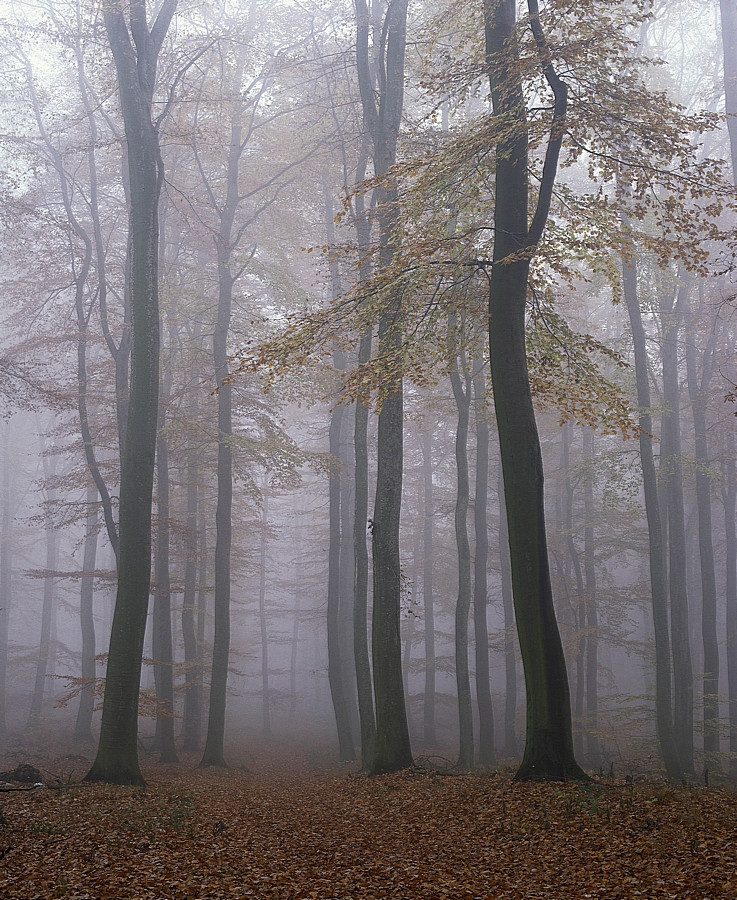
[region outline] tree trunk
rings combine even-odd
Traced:
[[[500,467],[497,486],[497,493],[499,504],[499,554],[504,621],[505,694],[504,735],[504,754],[512,759],[517,758],[518,750],[516,730],[517,690],[517,659],[515,641],[515,624],[511,564],[509,550],[509,539],[502,473]]]
[[[668,563],[674,684],[674,737],[681,766],[687,775],[694,772],[693,749],[693,677],[689,636],[689,621],[686,574],[686,548],[680,425],[680,390],[678,364],[679,332],[688,289],[688,284],[682,284],[677,290],[667,285],[661,287],[659,300],[662,334],[663,395],[666,406],[662,419],[660,477],[665,484],[668,522]]]
[[[572,437],[572,425],[566,422],[561,429],[562,445],[562,466],[564,473],[564,486],[562,520],[562,526],[566,536],[566,546],[574,572],[576,585],[575,602],[571,597],[571,606],[575,619],[578,636],[576,658],[576,679],[574,703],[575,726],[574,731],[574,748],[577,756],[583,755],[583,721],[585,694],[586,624],[586,601],[583,574],[580,558],[573,531],[573,512],[574,490],[570,475],[570,448]]]
[[[171,608],[171,583],[169,565],[170,520],[168,441],[164,432],[165,416],[162,406],[157,444],[157,476],[158,502],[157,515],[158,523],[157,546],[154,571],[155,578],[154,591],[152,649],[157,706],[154,746],[159,753],[161,763],[173,763],[178,761],[175,746],[174,720],[173,654]],[[164,395],[168,393],[165,380]]]
[[[727,441],[721,468],[722,480],[721,492],[724,511],[725,533],[725,569],[726,641],[729,712],[729,749],[731,757],[730,774],[734,776],[737,772],[737,520],[737,467],[734,462],[737,452],[734,430],[734,418],[727,425]]]
[[[219,264],[218,314],[213,339],[213,353],[217,388],[218,424],[217,485],[215,564],[214,628],[207,735],[200,767],[225,766],[224,749],[225,718],[230,642],[231,557],[232,531],[232,451],[230,442],[232,434],[232,389],[226,378],[228,371],[227,340],[230,322],[233,280],[226,262],[220,257]]]
[[[495,763],[494,739],[494,723],[490,681],[489,650],[487,612],[488,523],[487,518],[489,459],[489,427],[487,418],[486,385],[482,361],[474,360],[472,373],[476,434],[476,470],[474,508],[474,528],[475,540],[473,604],[476,675],[476,692],[479,720],[479,765],[487,768]]]
[[[184,648],[185,678],[185,690],[182,735],[184,751],[199,750],[201,745],[202,648],[197,639],[195,618],[196,610],[197,566],[198,559],[197,546],[197,521],[199,490],[199,450],[191,445],[187,451],[186,487],[185,563],[182,614],[182,632]],[[198,411],[196,407],[193,411],[195,418]]]
[[[401,374],[387,378],[378,420],[377,477],[372,534],[373,574],[372,660],[376,714],[376,734],[374,754],[370,769],[373,774],[398,770],[412,764],[402,679],[400,625],[401,583],[399,536],[402,484],[403,442],[403,388]],[[384,70],[378,106],[369,68],[368,43],[370,21],[366,0],[357,0],[357,65],[364,120],[372,139],[375,176],[385,176],[396,159],[396,147],[403,105],[404,61],[406,38],[407,0],[393,0],[387,10],[383,31],[385,43]],[[379,264],[384,269],[391,263],[397,240],[395,232],[398,195],[397,183],[389,179],[378,188]],[[391,290],[380,317],[378,332],[378,355],[392,366],[400,359],[402,341],[400,296]]]
[[[458,560],[458,590],[455,613],[455,659],[460,747],[456,767],[461,770],[469,770],[473,767],[474,753],[473,722],[468,654],[468,623],[471,600],[471,558],[467,523],[469,500],[469,471],[467,453],[471,391],[471,380],[466,365],[463,366],[463,382],[459,370],[457,350],[457,335],[458,325],[454,316],[450,316],[448,325],[449,339],[453,360],[450,377],[457,413],[457,423],[455,447],[457,486],[454,521]]]
[[[349,708],[349,698],[352,694],[346,677],[349,668],[347,662],[348,649],[343,643],[345,632],[344,621],[352,618],[344,608],[348,602],[352,606],[353,599],[342,591],[347,552],[348,531],[343,527],[347,510],[343,507],[345,496],[342,446],[343,424],[346,408],[340,401],[340,375],[345,369],[344,353],[336,348],[333,354],[333,366],[336,373],[335,390],[333,394],[335,405],[330,414],[329,435],[330,466],[329,471],[329,539],[327,617],[328,670],[332,703],[336,721],[340,760],[345,761],[356,759]],[[326,239],[329,246],[334,244],[334,213],[328,178],[324,173],[323,182]],[[335,301],[343,294],[337,260],[333,254],[329,261],[331,296]]]
[[[422,435],[423,477],[423,598],[425,661],[425,678],[423,712],[423,738],[426,747],[434,747],[436,743],[435,714],[436,684],[435,633],[433,591],[433,533],[434,511],[432,449],[432,429],[429,420],[424,419]]]
[[[594,530],[593,464],[594,456],[594,430],[584,425],[583,432],[583,454],[585,467],[584,480],[584,512],[585,516],[584,537],[584,566],[587,634],[586,645],[586,727],[588,764],[594,768],[600,765],[601,760],[598,733],[598,612],[597,605]]]
[[[96,671],[95,650],[95,632],[93,603],[94,597],[94,584],[98,538],[98,493],[92,481],[87,488],[87,506],[86,529],[83,558],[83,569],[80,587],[80,620],[82,641],[81,656],[81,676],[83,680],[74,733],[75,740],[82,742],[91,742],[93,738],[91,727],[94,707]]]
[[[567,93],[548,61],[543,63],[546,78],[555,96],[555,109],[536,212],[528,228],[527,124],[516,32],[514,0],[486,1],[486,45],[494,114],[499,119],[501,132],[497,142],[494,223],[494,257],[489,290],[489,337],[491,368],[507,512],[514,604],[527,691],[527,726],[525,750],[516,778],[550,780],[587,778],[574,759],[569,689],[565,661],[553,604],[545,527],[542,458],[528,375],[525,341],[525,314],[529,261],[542,234],[550,202],[565,118]],[[531,28],[540,29],[536,3],[529,2]]]
[[[261,652],[262,719],[262,733],[267,740],[272,738],[270,698],[269,673],[268,633],[266,611],[266,582],[268,530],[269,526],[268,515],[268,497],[264,486],[263,495],[263,501],[259,548],[259,590],[258,605]]]
[[[719,654],[717,630],[717,594],[712,529],[710,461],[707,424],[707,410],[717,330],[713,327],[701,355],[702,361],[700,380],[697,371],[697,331],[693,322],[688,295],[685,308],[686,355],[687,377],[694,429],[694,450],[696,462],[695,478],[698,520],[698,535],[702,604],[702,634],[704,657],[703,694],[704,766],[713,772],[720,767],[718,756],[720,749],[719,707]]]
[[[667,775],[671,779],[680,779],[682,772],[673,732],[671,677],[671,659],[666,586],[665,551],[657,478],[653,449],[653,434],[647,348],[637,289],[637,262],[634,254],[631,259],[623,259],[622,279],[623,291],[633,337],[634,362],[639,414],[639,445],[648,533],[650,580],[655,643],[656,727],[659,747]]]
[[[163,176],[158,130],[152,119],[152,105],[159,52],[177,5],[177,0],[163,0],[151,30],[146,20],[146,7],[143,0],[130,0],[130,33],[119,4],[112,0],[105,0],[103,7],[105,25],[115,61],[126,136],[130,184],[129,238],[132,345],[127,439],[122,453],[119,524],[118,586],[110,643],[100,736],[96,759],[85,780],[139,785],[144,783],[138,762],[137,745],[138,702],[144,637],[150,588],[151,550],[151,514],[158,411],[159,365],[158,256],[158,203]]]
[[[54,507],[56,503],[56,490],[47,483],[55,477],[57,457],[49,459],[43,456],[45,482],[47,481],[45,505],[45,523],[46,555],[40,640],[37,658],[33,692],[27,724],[27,729],[32,730],[40,727],[51,648],[52,622],[54,610],[54,596],[58,551],[58,535],[52,519]],[[42,441],[42,452],[45,447]]]

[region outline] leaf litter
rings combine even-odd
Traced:
[[[457,776],[421,768],[372,778],[330,760],[272,749],[249,760],[249,767],[198,770],[194,756],[175,767],[149,763],[143,770],[149,784],[145,789],[81,783],[85,768],[43,787],[0,795],[6,825],[0,826],[0,898],[104,900],[200,900],[222,898],[279,898],[285,900],[372,898],[510,900],[630,900],[737,898],[737,795],[732,787],[701,787],[608,779],[588,785],[513,783],[513,770]]]

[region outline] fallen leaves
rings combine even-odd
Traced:
[[[525,900],[561,898],[734,899],[737,895],[737,797],[731,789],[609,782],[591,785],[515,784],[509,775],[446,777],[420,770],[370,778],[338,768],[317,771],[306,757],[292,758],[271,752],[247,772],[147,766],[148,789],[74,783],[2,797],[7,826],[0,828],[0,894],[3,898],[91,900],[186,900],[258,897],[288,900],[366,898]]]

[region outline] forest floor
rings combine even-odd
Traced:
[[[737,898],[737,794],[732,786],[710,788],[610,779],[589,785],[513,783],[512,770],[478,775],[451,775],[421,768],[371,779],[315,750],[293,754],[278,746],[251,754],[245,765],[224,770],[197,770],[195,757],[186,757],[178,766],[164,766],[143,758],[146,789],[81,784],[88,762],[82,756],[30,761],[43,772],[46,786],[0,794],[5,825],[0,826],[0,898],[91,900],[195,900],[199,898],[265,898],[335,900],[339,898],[489,898],[564,898],[568,900],[623,898]]]

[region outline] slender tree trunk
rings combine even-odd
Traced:
[[[497,494],[499,502],[499,553],[504,622],[505,693],[504,734],[504,754],[512,759],[517,758],[518,748],[516,729],[517,699],[517,658],[515,642],[515,620],[512,587],[512,576],[509,549],[509,539],[502,473],[500,468],[497,486]]]
[[[698,535],[702,604],[702,634],[704,659],[703,692],[704,762],[706,768],[713,771],[719,768],[720,735],[719,720],[719,653],[717,631],[717,595],[712,528],[710,460],[708,440],[707,419],[708,394],[712,371],[716,330],[712,329],[706,346],[702,352],[701,379],[697,372],[697,334],[693,321],[689,299],[687,295],[685,318],[687,379],[694,429],[694,449],[696,461],[695,477],[698,521]]]
[[[83,558],[83,569],[80,587],[80,618],[82,642],[81,655],[81,676],[83,680],[74,733],[75,740],[82,742],[91,742],[93,738],[91,727],[94,707],[96,672],[95,649],[95,632],[93,602],[94,598],[94,584],[98,538],[98,510],[99,496],[94,483],[90,482],[87,488],[87,506],[86,529]]]
[[[329,541],[328,576],[327,630],[329,682],[338,735],[340,760],[351,760],[356,758],[348,711],[341,651],[340,606],[341,599],[340,590],[341,516],[340,502],[341,498],[340,441],[344,407],[338,404],[331,414],[329,433],[329,445],[331,457],[329,476]],[[336,368],[340,368],[340,354],[335,354],[334,359]]]
[[[227,340],[230,322],[232,295],[232,277],[227,266],[221,259],[219,263],[219,289],[218,314],[213,340],[218,412],[217,497],[216,516],[214,628],[207,737],[200,766],[225,766],[224,749],[225,719],[230,643],[231,557],[232,533],[232,451],[230,442],[232,437],[232,389],[226,378],[228,371]]]
[[[165,416],[162,405],[157,443],[158,531],[154,573],[155,577],[153,612],[152,652],[154,663],[154,676],[157,702],[157,710],[154,746],[160,754],[160,761],[164,763],[178,762],[175,746],[174,720],[173,653],[171,608],[171,584],[169,566],[170,520],[168,441],[164,432]],[[164,396],[169,392],[165,379]]]
[[[433,537],[434,509],[432,447],[432,429],[429,420],[425,418],[422,433],[423,478],[423,602],[425,661],[425,678],[423,712],[423,737],[426,747],[433,747],[436,743],[435,703],[436,699],[436,671],[433,587]]]
[[[543,59],[544,74],[555,96],[555,108],[538,202],[532,222],[528,224],[527,125],[516,31],[514,0],[485,1],[487,58],[494,113],[501,125],[497,143],[494,224],[494,258],[489,291],[489,337],[491,368],[507,510],[514,604],[527,690],[527,726],[525,752],[516,779],[586,779],[573,753],[569,686],[563,650],[553,604],[545,527],[542,458],[528,375],[525,341],[525,314],[529,264],[547,219],[565,122],[567,92],[548,59]],[[531,28],[539,45],[544,42],[535,2],[528,2]]]
[[[51,648],[51,637],[58,550],[57,532],[52,519],[54,507],[56,503],[56,489],[47,485],[45,505],[45,523],[46,553],[40,640],[36,666],[34,686],[27,724],[28,729],[32,730],[40,727]],[[45,480],[54,479],[56,472],[56,456],[48,460],[44,457]]]
[[[185,678],[185,689],[183,723],[183,747],[185,751],[199,750],[201,745],[201,728],[202,648],[198,643],[196,631],[196,600],[198,555],[197,550],[197,521],[199,490],[199,450],[191,446],[187,451],[186,487],[185,563],[182,614],[182,632],[184,648]]]
[[[269,521],[268,514],[268,497],[264,487],[261,526],[259,546],[259,592],[258,599],[259,627],[261,650],[262,719],[262,734],[267,739],[271,739],[272,735],[269,674],[269,659],[268,626],[266,611],[266,588],[267,554]]]
[[[737,520],[737,468],[735,461],[737,454],[737,444],[734,431],[734,422],[732,418],[727,425],[727,440],[722,465],[722,499],[724,510],[725,536],[725,569],[726,641],[729,711],[729,724],[730,774],[737,775]]]
[[[356,667],[354,639],[355,574],[356,568],[354,550],[354,520],[355,508],[354,485],[355,463],[353,448],[354,415],[352,405],[346,407],[341,423],[341,431],[339,447],[340,457],[340,533],[339,591],[340,595],[338,622],[340,638],[342,674],[347,713],[353,739],[360,734],[360,718],[357,699]]]
[[[399,537],[402,485],[403,446],[403,387],[401,374],[386,379],[378,421],[377,476],[372,533],[373,574],[372,658],[376,719],[376,738],[370,770],[373,774],[397,770],[412,765],[412,760],[402,679],[400,625],[401,583]],[[396,147],[403,106],[404,62],[406,39],[407,0],[393,0],[387,10],[383,30],[384,50],[384,68],[378,106],[369,66],[368,43],[370,20],[366,0],[356,0],[357,22],[357,65],[364,120],[372,139],[375,176],[385,176],[396,160]],[[396,232],[398,189],[395,181],[386,181],[378,188],[379,266],[385,269],[391,264],[398,238]],[[400,360],[402,346],[401,299],[395,291],[391,291],[379,319],[378,334],[378,355],[392,367]]]
[[[158,56],[178,1],[164,0],[149,30],[144,0],[131,0],[129,6],[130,32],[118,2],[104,0],[103,9],[105,25],[115,61],[126,135],[131,193],[129,223],[131,319],[132,323],[131,378],[128,413],[128,434],[122,456],[119,525],[118,585],[108,660],[99,745],[96,759],[85,780],[139,785],[144,783],[138,762],[137,743],[138,702],[144,637],[150,589],[151,561],[151,516],[158,409],[159,367],[158,250],[158,201],[164,175],[157,129],[151,114]]]
[[[450,377],[457,413],[457,424],[455,446],[457,485],[455,512],[455,530],[458,560],[458,590],[455,613],[455,658],[460,747],[456,767],[462,771],[473,768],[474,752],[473,724],[468,653],[468,623],[471,600],[471,557],[467,523],[469,500],[469,471],[467,453],[471,391],[471,380],[466,365],[463,366],[463,381],[459,370],[457,350],[457,334],[458,325],[453,315],[449,322],[449,342],[452,348],[453,361]]]
[[[575,602],[571,598],[571,605],[575,618],[578,635],[576,658],[576,681],[574,703],[574,746],[577,756],[583,756],[583,732],[582,727],[585,695],[586,621],[586,602],[583,575],[580,556],[573,533],[573,510],[574,490],[570,475],[570,448],[572,437],[572,426],[568,422],[561,428],[562,446],[562,466],[564,473],[564,487],[562,516],[568,553],[574,572],[576,585]]]
[[[686,548],[680,425],[680,389],[678,364],[679,332],[688,289],[688,284],[683,284],[675,291],[666,286],[660,290],[660,313],[663,332],[662,349],[663,395],[666,406],[662,421],[660,477],[664,481],[667,499],[668,531],[668,563],[674,684],[674,736],[681,765],[687,775],[694,771],[693,748],[693,676],[691,659],[686,571]]]
[[[594,459],[594,430],[584,425],[583,432],[583,455],[585,467],[584,478],[584,566],[587,634],[586,647],[586,724],[588,764],[592,767],[599,767],[601,760],[598,733],[598,620],[594,531],[593,463]]]
[[[487,515],[489,468],[489,431],[485,376],[482,362],[475,359],[472,370],[476,437],[476,470],[474,508],[474,527],[475,541],[473,602],[476,675],[476,694],[479,718],[479,765],[485,768],[495,763],[494,739],[494,723],[490,681],[487,605],[488,528]]]
[[[655,643],[656,727],[659,747],[667,775],[671,779],[681,778],[682,770],[674,740],[672,710],[671,675],[671,659],[666,586],[665,546],[653,449],[653,432],[646,338],[637,290],[637,262],[634,254],[631,259],[623,259],[622,284],[632,333],[639,419],[639,445],[648,533],[650,580]]]

